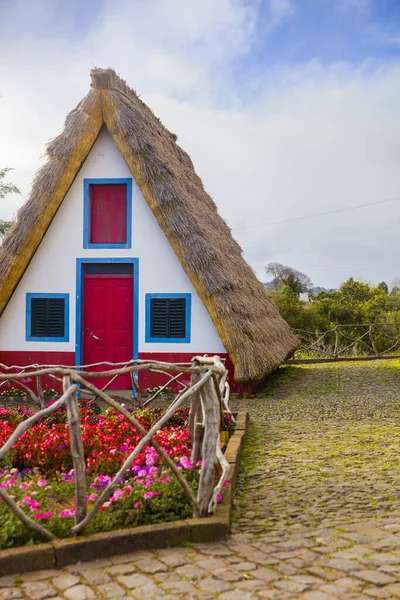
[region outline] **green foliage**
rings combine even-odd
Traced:
[[[299,299],[297,294],[292,291],[288,286],[284,286],[281,292],[270,292],[269,295],[279,310],[282,315],[292,328],[297,329],[311,331],[321,331],[329,328],[330,323],[329,319],[324,313],[314,309],[314,305],[305,306]]]
[[[340,335],[344,345],[349,346],[353,354],[368,354],[384,352],[392,347],[396,340],[400,340],[400,289],[394,288],[389,295],[387,283],[381,282],[377,287],[372,287],[365,283],[350,278],[341,285],[339,290],[328,292],[322,291],[316,296],[311,304],[305,305],[299,301],[298,296],[290,287],[285,285],[281,291],[267,292],[285,319],[293,329],[300,330],[297,335],[304,341],[311,340],[310,336],[320,332],[327,331],[340,324]],[[332,349],[336,342],[335,331],[324,337],[324,344]],[[377,325],[373,331],[373,341],[372,346],[369,334],[369,324]],[[362,341],[353,344],[362,334],[366,334]],[[307,342],[302,345],[307,346]]]
[[[14,169],[8,168],[2,168],[4,169],[0,169],[0,199],[4,199],[7,194],[14,193],[20,194],[20,191],[14,184],[10,183],[6,183],[4,180],[6,176],[7,173]]]
[[[8,172],[13,169],[8,168],[0,169],[0,199],[4,199],[7,194],[14,193],[20,194],[20,190],[12,183],[6,183],[4,180]],[[11,221],[7,221],[0,219],[0,238],[5,234],[8,229],[12,226],[13,222]]]
[[[13,221],[9,221],[1,220],[0,218],[0,237],[2,237],[8,230],[13,225]]]
[[[143,490],[140,486],[134,487],[133,492],[122,501],[116,502],[107,510],[99,512],[89,526],[87,533],[98,533],[126,527],[132,527],[189,518],[192,516],[192,509],[186,494],[175,479],[171,478],[168,485],[158,483],[152,486],[151,490],[159,493],[157,498],[143,499]],[[0,529],[0,549],[37,544],[43,542],[43,538],[28,530],[25,525],[14,516],[5,504],[0,503],[0,521],[2,525]],[[36,498],[41,500],[41,495],[52,496],[54,505],[63,501],[69,501],[73,505],[74,489],[74,484],[58,484],[53,482]],[[64,538],[71,537],[71,528],[74,523],[73,517],[59,518],[55,515],[41,523],[58,538]],[[198,471],[185,471],[185,477],[196,493],[198,485]],[[141,502],[140,508],[134,508],[137,502]]]
[[[389,293],[389,289],[387,284],[385,283],[387,282],[381,281],[383,282],[379,283],[377,287],[381,289],[387,294]]]

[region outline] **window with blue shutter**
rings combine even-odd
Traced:
[[[27,294],[26,299],[26,341],[69,341],[69,294]]]
[[[146,294],[146,342],[185,343],[190,343],[191,294]]]

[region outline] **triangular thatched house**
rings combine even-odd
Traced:
[[[105,360],[116,362],[139,358],[185,361],[197,353],[220,354],[233,364],[236,382],[258,381],[279,366],[296,348],[297,342],[285,321],[267,298],[262,285],[242,257],[241,250],[197,176],[190,158],[176,143],[176,136],[169,132],[149,109],[113,70],[93,69],[90,92],[66,118],[64,131],[47,145],[48,160],[35,177],[30,197],[19,212],[17,222],[5,238],[0,250],[0,362],[8,364],[87,364]]]

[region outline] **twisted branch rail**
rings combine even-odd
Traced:
[[[367,324],[354,324],[338,325],[324,332],[295,329],[293,331],[302,337],[302,343],[300,349],[296,352],[309,352],[334,360],[340,358],[345,359],[351,349],[357,350],[357,344],[361,343],[363,348],[366,352],[354,355],[361,359],[366,358],[370,359],[374,357],[379,358],[384,357],[392,350],[400,346],[400,336],[395,337],[386,331],[383,327],[400,327],[400,323],[369,323]],[[373,331],[385,336],[388,340],[395,341],[390,347],[381,352],[378,352],[373,334]],[[348,335],[345,331],[354,328],[368,329],[361,333],[355,338]],[[334,344],[329,341],[329,337],[335,334]],[[338,342],[342,339],[342,345]],[[293,360],[296,362],[296,354]],[[293,362],[288,359],[288,363]]]
[[[124,475],[132,466],[135,459],[147,444],[151,444],[182,487],[188,497],[195,516],[207,516],[213,514],[229,465],[222,453],[219,444],[219,433],[222,428],[224,412],[229,412],[229,386],[227,382],[227,371],[219,357],[195,357],[190,365],[181,363],[173,364],[157,361],[133,361],[115,364],[103,363],[88,365],[82,369],[105,365],[112,367],[106,371],[79,371],[74,367],[49,365],[41,368],[37,365],[22,367],[20,373],[15,373],[16,366],[8,367],[0,364],[0,368],[7,372],[0,373],[0,382],[12,381],[24,386],[19,380],[28,378],[38,377],[38,397],[42,404],[41,378],[46,375],[63,383],[63,395],[50,406],[43,408],[20,424],[0,450],[0,461],[12,447],[23,433],[38,420],[48,416],[66,403],[75,476],[75,523],[71,531],[76,535],[82,534],[101,507],[110,497]],[[88,514],[86,512],[86,468],[79,416],[79,407],[76,394],[78,387],[98,397],[121,413],[143,437],[111,481],[103,491]],[[163,416],[150,430],[146,431],[130,413],[106,392],[107,387],[119,375],[130,373],[134,383],[134,373],[145,369],[166,374],[178,373],[149,400],[154,400],[159,393],[183,374],[191,374],[192,380],[180,391]],[[193,419],[189,429],[192,437],[194,452],[202,461],[197,498],[174,462],[153,438],[154,434],[162,428],[181,405],[189,399],[195,399],[196,409],[196,429],[201,432],[194,440]],[[0,487],[0,496],[19,519],[29,528],[44,537],[54,539],[53,535],[23,512],[4,489]],[[113,380],[100,389],[86,379],[112,377]],[[214,486],[216,462],[221,464],[222,474],[216,486]],[[141,394],[136,382],[136,392]]]

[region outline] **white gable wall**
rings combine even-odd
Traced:
[[[138,352],[172,353],[179,352],[224,353],[225,350],[208,313],[147,204],[138,186],[132,180],[132,249],[83,249],[83,179],[88,178],[133,178],[124,160],[107,131],[104,127],[71,187],[37,251],[0,319],[0,351],[22,351],[75,352],[76,270],[76,258],[111,258],[134,257],[139,259],[139,287]],[[145,343],[145,293],[190,293],[192,298],[191,321],[191,343]],[[26,293],[70,293],[70,323],[69,342],[53,342],[25,341]]]

